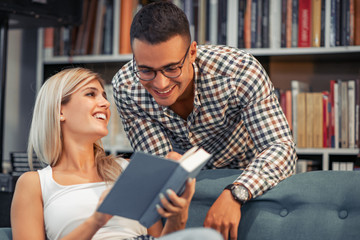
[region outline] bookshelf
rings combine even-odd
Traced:
[[[275,87],[287,90],[291,89],[290,82],[295,79],[310,84],[315,91],[329,90],[329,81],[335,79],[353,79],[360,78],[360,45],[335,46],[333,42],[332,31],[332,6],[335,0],[323,0],[322,21],[323,40],[320,47],[282,47],[283,36],[282,23],[283,11],[282,4],[294,1],[286,0],[270,0],[269,4],[268,39],[268,47],[252,47],[244,49],[257,57],[269,74]],[[190,27],[193,39],[199,43],[222,44],[239,47],[239,37],[244,29],[240,27],[241,19],[245,19],[245,13],[238,12],[240,6],[249,2],[260,2],[265,6],[267,0],[245,0],[241,1],[235,0],[173,0],[174,3],[183,8],[190,21]],[[87,67],[102,74],[106,81],[110,82],[113,76],[120,67],[133,58],[131,53],[121,54],[119,50],[121,19],[121,4],[123,0],[113,0],[112,50],[110,54],[96,54],[65,56],[55,56],[47,54],[44,48],[44,29],[40,29],[38,35],[38,53],[37,90],[41,86],[45,78],[62,68],[68,66],[82,66]],[[350,149],[332,148],[296,148],[299,156],[320,158],[322,171],[331,169],[332,158],[338,156],[347,156],[351,158],[359,154],[359,148]],[[110,153],[131,152],[131,147],[127,144],[106,144],[106,148]],[[222,9],[228,17],[224,20],[224,16],[220,16],[218,9]],[[356,4],[360,5],[360,0],[353,0]],[[353,29],[360,29],[357,24]],[[218,34],[225,31],[225,36]],[[225,9],[222,5],[226,1]],[[223,25],[219,25],[222,20]]]

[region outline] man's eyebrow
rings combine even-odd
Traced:
[[[181,59],[180,61],[174,63],[170,63],[165,65],[158,68],[157,69],[162,69],[170,66],[177,65],[181,63]],[[152,70],[156,68],[154,68],[144,65],[136,65],[140,68],[143,68],[152,69]]]

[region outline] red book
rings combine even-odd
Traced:
[[[329,93],[330,92],[326,91],[321,92],[323,93],[323,147],[325,148],[330,147],[328,134],[329,135],[330,135],[329,132],[329,97]]]
[[[300,1],[299,2],[299,12],[298,17],[299,15],[298,22],[298,47],[311,47],[311,0],[302,0]]]
[[[334,86],[336,82],[335,80],[330,80],[330,86],[329,103],[331,107],[330,110],[331,111],[329,115],[329,131],[330,143],[330,147],[334,148],[335,146],[335,115],[334,102],[335,104],[334,97]]]

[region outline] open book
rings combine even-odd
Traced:
[[[136,152],[132,155],[130,163],[125,170],[120,176],[109,193],[97,210],[101,212],[133,219],[138,221],[147,228],[151,226],[161,218],[157,211],[156,204],[161,206],[159,194],[162,193],[167,197],[166,190],[171,189],[180,196],[183,191],[188,178],[195,178],[211,156],[211,155],[201,148],[193,147],[184,154],[181,159],[177,161],[141,152]]]

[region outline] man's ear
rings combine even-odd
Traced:
[[[195,41],[193,41],[190,46],[189,53],[190,57],[190,61],[192,64],[195,60],[197,55],[197,42]]]

